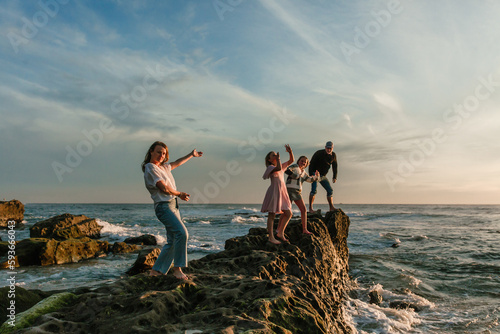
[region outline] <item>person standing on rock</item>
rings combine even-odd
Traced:
[[[313,234],[307,230],[307,216],[306,207],[301,194],[302,188],[302,183],[306,181],[311,183],[315,181],[319,178],[319,173],[316,169],[314,176],[309,176],[305,170],[305,169],[309,164],[309,159],[305,156],[301,156],[297,161],[297,163],[291,165],[287,168],[285,172],[288,176],[286,181],[286,185],[288,193],[290,200],[294,202],[298,207],[301,213],[302,233],[305,234]]]
[[[182,221],[178,207],[177,197],[185,201],[189,200],[189,194],[177,190],[176,184],[171,171],[185,163],[193,157],[201,157],[204,152],[197,152],[195,148],[191,153],[173,162],[168,163],[169,157],[168,149],[167,145],[158,141],[153,143],[149,149],[141,166],[144,173],[144,178],[146,187],[154,201],[155,213],[158,219],[165,225],[167,236],[167,242],[162,249],[150,273],[151,276],[162,275],[166,274],[170,268],[173,261],[173,273],[176,278],[184,280],[189,279],[182,271],[181,267],[187,267],[187,248],[188,232]]]
[[[263,176],[263,179],[271,179],[271,184],[267,191],[262,205],[261,212],[268,212],[267,227],[269,235],[269,242],[276,244],[282,243],[274,237],[273,227],[274,229],[274,219],[276,214],[281,214],[276,232],[276,236],[283,241],[288,242],[285,236],[284,232],[289,221],[292,215],[291,208],[291,203],[289,198],[284,180],[284,171],[289,164],[293,163],[294,159],[293,153],[289,145],[285,145],[286,150],[289,154],[289,161],[282,164],[280,160],[279,152],[270,151],[265,158],[266,170]]]
[[[335,209],[333,203],[333,190],[326,176],[331,166],[333,174],[332,182],[336,184],[337,178],[337,171],[338,167],[336,155],[333,151],[334,143],[331,141],[326,142],[325,149],[316,151],[311,159],[309,167],[309,176],[316,172],[314,171],[319,171],[320,177],[317,181],[312,182],[310,195],[309,198],[309,211],[314,213],[313,205],[316,193],[317,193],[317,183],[319,182],[327,192],[327,201],[329,205],[329,210],[332,211]]]

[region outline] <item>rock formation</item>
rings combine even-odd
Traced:
[[[50,238],[58,240],[64,240],[72,238],[79,238],[83,237],[98,238],[100,237],[100,232],[102,228],[95,219],[92,219],[84,215],[75,216],[71,214],[67,213],[53,217],[43,221],[38,222],[30,228],[30,238]]]
[[[264,228],[253,228],[248,235],[227,240],[224,251],[191,262],[185,271],[191,278],[187,281],[180,281],[171,275],[150,277],[145,274],[124,278],[96,289],[78,289],[71,292],[76,296],[69,304],[47,314],[38,317],[29,327],[15,333],[183,333],[187,331],[194,333],[349,333],[353,330],[345,324],[342,305],[348,284],[348,254],[347,241],[349,218],[340,210],[327,213],[325,220],[310,219],[309,229],[314,235],[302,235],[299,221],[291,222],[286,232],[290,242],[276,246],[267,242],[267,234]]]
[[[135,245],[130,245],[123,242],[117,242],[111,245],[106,241],[94,240],[99,237],[102,226],[98,225],[95,219],[89,218],[84,215],[76,216],[66,213],[37,223],[29,229],[31,238],[16,242],[16,246],[15,267],[35,265],[39,265],[43,266],[79,262],[83,260],[99,257],[111,252],[114,254],[135,252],[140,250],[143,246]],[[11,264],[8,260],[7,255],[9,248],[9,241],[0,241],[0,269],[12,268]],[[146,241],[151,239],[145,236]]]
[[[0,201],[0,228],[8,228],[8,220],[14,220],[17,227],[23,221],[24,217],[24,205],[20,201],[16,200],[12,200],[8,201]]]
[[[154,248],[150,249],[144,249],[139,252],[137,259],[131,268],[127,272],[128,275],[136,275],[140,273],[146,272],[152,269],[153,266],[161,251],[161,248]]]
[[[16,244],[16,267],[20,266],[39,265],[44,266],[56,264],[75,263],[85,259],[94,258],[107,253],[111,250],[108,241],[95,240],[89,238],[71,239],[60,241],[54,239],[40,238],[32,238],[22,240]],[[7,268],[7,263],[3,262],[0,266],[0,268]]]
[[[146,245],[157,245],[157,241],[155,236],[150,234],[145,234],[147,235],[143,235],[136,237],[130,237],[125,239],[124,242],[129,244]]]

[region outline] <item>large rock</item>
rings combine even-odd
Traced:
[[[114,254],[117,254],[128,253],[137,251],[141,249],[141,246],[133,244],[128,244],[124,242],[116,242],[110,247],[110,251]]]
[[[124,242],[129,244],[146,245],[153,245],[153,246],[157,245],[157,241],[155,236],[150,234],[145,234],[147,235],[143,235],[136,237],[130,237],[125,239]]]
[[[146,272],[152,269],[153,266],[161,251],[160,247],[151,249],[144,249],[140,251],[136,260],[131,268],[127,272],[128,275],[135,275]]]
[[[67,213],[53,217],[43,221],[37,222],[34,226],[30,228],[30,238],[52,238],[58,240],[64,240],[74,238],[90,237],[91,238],[99,238],[102,227],[98,224],[96,220],[83,215],[77,216]]]
[[[16,228],[20,224],[21,224],[24,218],[24,205],[20,201],[16,200],[12,200],[8,201],[0,201],[0,228],[8,228],[8,221],[15,221]]]
[[[17,266],[39,265],[44,266],[56,264],[75,263],[87,259],[98,257],[104,255],[109,252],[109,243],[106,241],[96,240],[84,237],[79,239],[71,239],[60,241],[44,238],[33,238],[21,240],[16,246],[16,256]],[[0,265],[1,268],[6,268],[6,262],[4,258]]]
[[[18,331],[18,333],[176,333],[192,332],[209,333],[350,333],[354,331],[344,321],[342,304],[346,295],[348,280],[348,251],[345,241],[350,220],[342,211],[337,210],[327,215],[327,219],[312,219],[308,226],[313,235],[302,235],[300,221],[291,222],[287,231],[290,242],[276,246],[268,243],[265,229],[253,229],[249,235],[228,240],[224,251],[191,261],[185,271],[191,278],[188,282],[175,279],[171,273],[165,276],[149,276],[142,274],[120,280],[80,294],[77,300],[67,307],[39,318],[29,329]]]

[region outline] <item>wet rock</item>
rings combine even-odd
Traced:
[[[3,320],[7,319],[7,309],[10,305],[10,299],[9,294],[15,294],[15,308],[16,314],[24,311],[28,309],[50,295],[51,293],[38,290],[27,290],[17,285],[15,288],[14,292],[12,292],[9,286],[4,287],[0,289],[0,315]]]
[[[0,257],[6,255],[8,253],[10,244],[9,243],[8,241],[0,241]]]
[[[132,244],[130,245],[124,242],[115,242],[111,248],[111,251],[113,254],[126,253],[134,252],[139,250],[142,248],[138,245]]]
[[[313,212],[311,212],[307,211],[307,217],[308,219],[313,218],[315,218],[322,219],[323,217],[321,213],[321,209],[319,209]]]
[[[22,222],[24,218],[24,210],[25,212],[24,205],[19,201],[14,199],[9,201],[0,201],[0,228],[4,229],[8,227],[8,222],[14,220],[16,228],[22,226]]]
[[[145,249],[140,251],[136,260],[132,267],[125,274],[131,275],[135,275],[149,271],[153,266],[161,251],[160,248],[152,248],[154,249],[148,248],[150,249]]]
[[[150,245],[154,246],[157,245],[157,241],[155,236],[154,235],[146,234],[147,235],[142,235],[138,237],[130,237],[125,239],[124,242],[128,244],[146,245]]]
[[[380,293],[377,290],[373,290],[369,292],[370,304],[374,304],[379,305],[382,303],[383,299]]]
[[[30,238],[50,238],[58,240],[64,240],[73,238],[73,239],[85,237],[95,238],[96,239],[100,237],[100,232],[102,228],[97,222],[96,220],[83,215],[77,216],[67,213],[47,219],[43,221],[37,222],[34,226],[30,228]]]
[[[70,239],[62,241],[58,241],[53,239],[41,238],[31,238],[22,240],[16,244],[16,256],[17,266],[22,266],[39,265],[44,266],[56,264],[75,263],[87,259],[98,257],[107,254],[110,246],[107,241],[96,240],[88,238]],[[2,259],[0,266],[5,267],[6,259]]]
[[[412,309],[416,312],[420,312],[420,308],[414,304],[411,303],[406,301],[393,301],[389,303],[389,307],[397,309],[403,309],[405,310]]]
[[[56,311],[62,307],[74,302],[77,296],[71,293],[67,292],[62,292],[50,296],[42,300],[27,310],[23,312],[16,314],[15,319],[14,326],[6,322],[0,328],[0,333],[10,333],[16,330],[31,326],[34,320],[47,313],[51,312]]]

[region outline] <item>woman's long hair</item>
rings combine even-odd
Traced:
[[[272,164],[269,160],[270,157],[273,152],[274,154],[274,151],[270,151],[266,156],[265,159],[265,163],[266,167],[267,167]]]
[[[169,154],[167,145],[164,143],[159,141],[155,141],[150,147],[141,166],[143,173],[145,170],[145,165],[150,162],[151,158],[151,152],[159,145],[166,149],[166,155],[164,161],[161,162],[162,164],[167,161],[168,161],[169,157]]]

